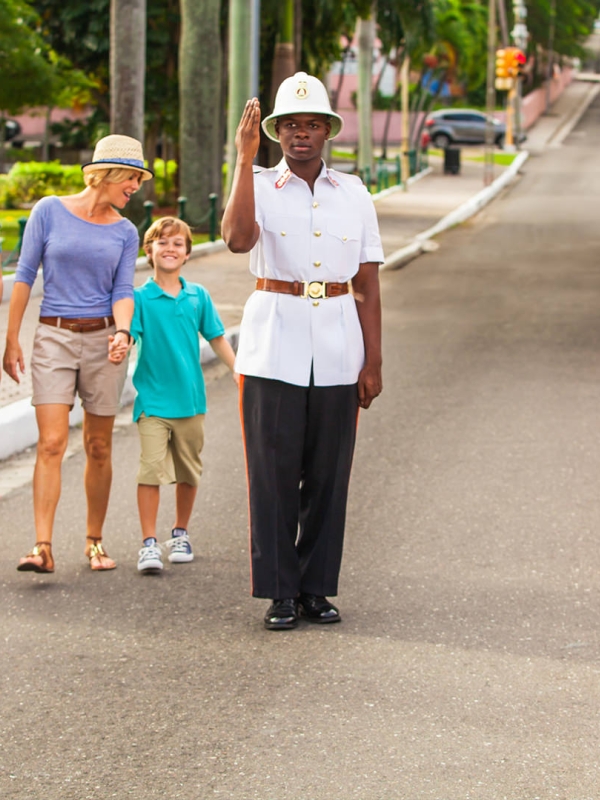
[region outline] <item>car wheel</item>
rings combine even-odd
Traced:
[[[447,134],[443,133],[439,133],[434,135],[432,140],[435,147],[442,149],[446,149],[451,143],[451,139]]]
[[[499,135],[496,140],[496,144],[498,148],[503,149],[504,145],[504,135]]]

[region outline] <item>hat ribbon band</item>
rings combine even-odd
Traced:
[[[97,164],[108,163],[117,163],[141,169],[146,169],[143,161],[136,159],[129,159],[116,157],[114,158],[99,159],[92,162],[95,166]]]

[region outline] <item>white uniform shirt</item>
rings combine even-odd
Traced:
[[[250,270],[255,276],[288,281],[309,281],[348,282],[357,272],[361,263],[384,261],[374,205],[368,191],[359,178],[334,171],[323,166],[312,193],[307,183],[292,173],[283,159],[277,167],[254,175],[256,218],[262,232],[250,255]],[[309,386],[312,365],[316,386],[355,384],[364,363],[364,343],[354,297],[350,294],[324,299],[315,299],[264,291],[255,291],[247,301],[242,320],[235,368],[240,374],[279,380],[299,386]]]

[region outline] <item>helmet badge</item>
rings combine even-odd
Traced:
[[[299,80],[297,88],[295,92],[295,96],[299,99],[305,99],[309,96],[309,91],[307,85],[307,81],[303,80]]]

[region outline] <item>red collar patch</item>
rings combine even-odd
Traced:
[[[275,184],[275,189],[280,189],[286,185],[290,178],[292,173],[288,167],[281,175],[278,179]]]

